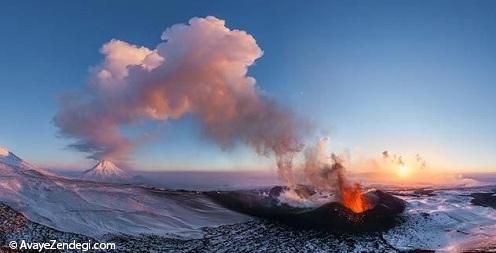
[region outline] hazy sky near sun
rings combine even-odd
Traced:
[[[0,142],[27,160],[49,167],[85,167],[90,163],[83,154],[64,148],[72,141],[56,137],[57,130],[51,121],[57,110],[56,97],[63,92],[83,89],[89,77],[89,69],[102,61],[101,46],[113,38],[153,48],[160,42],[160,36],[166,28],[178,23],[185,23],[192,17],[215,16],[226,21],[227,28],[245,30],[253,36],[264,53],[248,71],[256,80],[258,87],[280,103],[290,107],[315,125],[317,136],[330,136],[333,151],[349,153],[354,160],[378,156],[384,150],[413,157],[418,152],[426,159],[450,168],[488,170],[496,167],[496,73],[496,1],[451,1],[145,1],[2,1],[0,5]],[[241,146],[225,153],[213,142],[202,138],[194,119],[187,117],[181,120],[158,123],[163,130],[160,138],[141,147],[134,153],[133,160],[137,167],[148,169],[221,169],[267,167],[273,163],[271,159],[259,158],[248,148]],[[136,128],[150,127],[141,125]]]

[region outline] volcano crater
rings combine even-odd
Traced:
[[[284,191],[289,189],[284,186],[276,186],[270,189],[255,191],[212,191],[204,193],[219,204],[227,208],[238,212],[256,217],[280,222],[296,228],[325,230],[334,232],[357,233],[364,232],[383,231],[395,226],[400,222],[400,215],[405,209],[406,205],[405,201],[386,192],[379,190],[372,190],[365,193],[366,197],[373,203],[373,207],[365,211],[358,213],[354,212],[338,201],[330,201],[320,205],[311,207],[301,206],[294,206],[287,203],[283,202],[279,198]],[[294,189],[299,196],[306,197],[316,194],[315,190],[304,186],[299,186]]]

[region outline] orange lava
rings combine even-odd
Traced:
[[[345,184],[341,184],[340,189],[341,196],[341,200],[343,205],[351,210],[356,213],[360,213],[368,210],[373,208],[373,204],[367,198],[364,194],[361,184],[356,183],[350,186]]]

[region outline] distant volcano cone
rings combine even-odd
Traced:
[[[81,179],[92,181],[105,182],[121,182],[129,180],[131,178],[129,174],[125,171],[119,168],[112,162],[108,160],[100,160],[95,166],[90,169],[83,172],[81,176]]]

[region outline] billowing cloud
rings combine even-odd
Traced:
[[[178,119],[187,114],[195,116],[200,123],[206,136],[211,138],[224,148],[230,148],[235,142],[240,140],[251,146],[260,154],[275,154],[281,175],[285,178],[291,177],[290,169],[293,155],[302,149],[300,140],[302,127],[295,119],[290,111],[277,104],[266,96],[257,88],[255,79],[247,75],[248,69],[263,53],[252,36],[244,31],[227,29],[223,20],[213,17],[205,18],[193,18],[186,24],[177,24],[165,30],[161,37],[163,41],[153,49],[135,45],[119,40],[111,40],[102,47],[101,52],[105,57],[104,61],[92,70],[89,87],[86,91],[66,95],[61,99],[59,112],[54,118],[54,123],[60,130],[61,136],[76,139],[71,147],[89,154],[89,158],[123,159],[129,154],[141,138],[131,139],[122,134],[122,127],[140,121]]]

